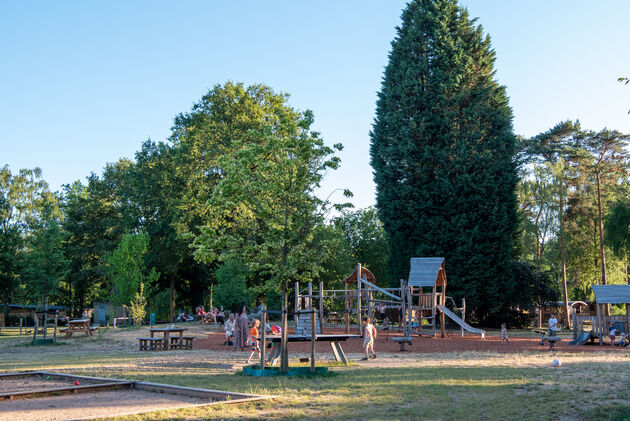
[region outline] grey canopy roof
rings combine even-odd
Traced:
[[[438,274],[440,277],[439,285],[445,286],[446,282],[445,272],[443,268],[444,261],[444,257],[432,257],[430,258],[411,258],[410,263],[410,270],[408,282],[408,286],[419,287],[435,287],[438,280]],[[440,276],[440,270],[443,272]]]
[[[608,303],[613,304],[626,303],[630,303],[630,285],[593,285],[593,289],[595,297],[597,303]]]

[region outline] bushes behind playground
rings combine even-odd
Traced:
[[[548,272],[543,271],[529,262],[513,261],[511,270],[513,282],[501,287],[506,289],[500,293],[509,298],[503,306],[489,310],[484,314],[478,313],[476,318],[482,326],[493,327],[505,323],[511,328],[521,328],[530,325],[533,317],[535,307],[540,303],[558,301],[559,295]]]

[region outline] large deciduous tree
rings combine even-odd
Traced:
[[[517,224],[515,191],[517,180],[515,154],[515,137],[512,131],[512,116],[504,89],[494,79],[494,54],[489,39],[455,0],[416,0],[409,3],[402,16],[402,25],[397,29],[377,104],[377,113],[371,137],[371,158],[377,190],[377,207],[390,241],[389,270],[392,279],[407,278],[410,256],[445,256],[450,289],[456,297],[465,297],[481,317],[498,310],[511,299],[506,294],[511,278],[510,263],[514,257],[513,246]]]
[[[24,277],[28,295],[44,306],[44,310],[47,311],[50,297],[55,294],[60,283],[67,276],[69,263],[64,254],[65,234],[61,227],[61,214],[58,207],[57,198],[50,194],[48,200],[44,203],[38,219],[34,224],[27,242],[27,248],[25,259]]]
[[[314,195],[327,169],[336,169],[340,160],[332,155],[333,149],[326,146],[318,134],[310,130],[313,120],[311,112],[300,113],[287,108],[288,112],[283,115],[268,116],[259,130],[250,129],[246,135],[223,140],[226,153],[216,159],[216,173],[222,177],[212,193],[209,210],[213,213],[212,224],[203,227],[194,242],[196,259],[209,263],[218,257],[222,259],[235,258],[248,265],[252,272],[263,275],[268,289],[282,289],[282,324],[281,369],[286,371],[288,367],[288,356],[286,343],[288,302],[287,295],[289,281],[313,279],[321,271],[326,257],[319,247],[314,247],[315,228],[324,221],[322,210],[328,204]]]
[[[106,272],[111,282],[111,300],[116,304],[125,306],[129,311],[136,324],[141,324],[145,314],[146,299],[145,290],[150,289],[160,276],[153,267],[147,271],[144,260],[149,246],[149,236],[143,233],[139,234],[125,234],[116,248],[106,259],[107,268]]]
[[[0,292],[4,306],[5,322],[8,318],[9,300],[15,288],[22,273],[24,256],[24,242],[39,217],[43,205],[50,196],[47,183],[42,179],[41,169],[20,169],[17,174],[13,174],[7,164],[0,169]]]

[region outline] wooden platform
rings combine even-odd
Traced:
[[[347,359],[340,343],[352,338],[361,338],[361,335],[351,334],[320,334],[316,336],[316,342],[329,342],[336,361],[341,362],[348,366]],[[281,336],[267,336],[265,339],[273,344],[272,348],[267,358],[267,362],[272,366],[276,364],[280,356],[280,352]],[[297,335],[287,335],[287,342],[309,342],[312,340],[311,336]]]

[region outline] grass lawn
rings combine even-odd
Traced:
[[[630,352],[569,354],[550,355],[546,352],[511,354],[482,353],[422,354],[379,354],[379,359],[346,367],[332,367],[330,376],[311,378],[246,377],[239,374],[243,359],[240,353],[209,351],[140,352],[128,349],[114,350],[82,350],[81,341],[49,347],[24,346],[12,338],[0,339],[0,372],[27,370],[43,370],[154,382],[277,396],[276,400],[240,405],[223,405],[211,407],[158,412],[116,419],[139,420],[207,419],[336,419],[395,420],[399,419],[476,420],[562,419],[607,420],[630,420]],[[562,360],[561,368],[552,368],[553,357]],[[96,344],[108,338],[88,338]],[[352,354],[351,359],[359,359],[359,354]]]

